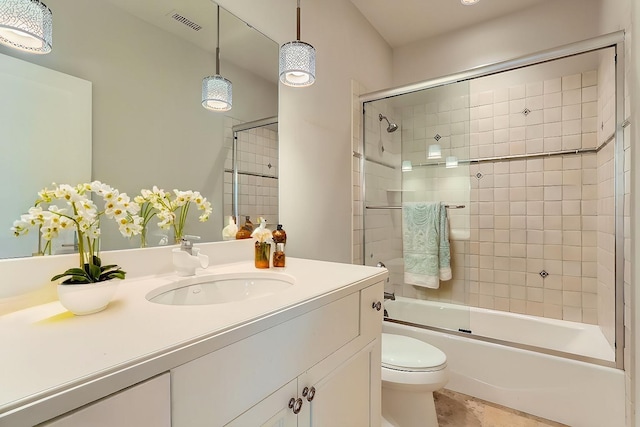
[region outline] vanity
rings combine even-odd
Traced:
[[[278,275],[291,285],[265,294],[249,294],[245,299],[237,293],[231,302],[195,303],[178,298],[175,302],[152,302],[153,297],[179,286],[179,279],[171,270],[170,248],[109,252],[109,256],[121,265],[149,265],[153,270],[132,271],[120,285],[116,295],[106,311],[86,316],[72,316],[56,301],[0,316],[0,332],[4,343],[0,358],[0,426],[196,426],[275,426],[380,425],[380,337],[383,312],[381,306],[386,269],[290,258],[285,269],[255,270],[251,257],[253,241],[198,244],[213,262],[206,270],[198,269],[196,277],[228,277],[272,278]]]

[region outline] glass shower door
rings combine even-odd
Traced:
[[[384,291],[395,293],[396,301],[387,301],[386,306],[390,318],[419,325],[463,332],[470,332],[469,309],[465,300],[469,286],[468,265],[470,222],[469,209],[470,186],[469,173],[469,107],[468,84],[464,82],[366,103],[364,117],[364,171],[365,175],[364,252],[365,265],[375,265],[380,261],[388,268],[390,276]],[[411,216],[416,202],[426,209],[437,209],[441,205],[445,205],[447,238],[434,247],[415,245],[416,240],[410,237],[416,233],[431,233],[429,227],[413,229],[413,223],[403,220]],[[442,264],[426,274],[422,264],[435,257]],[[433,236],[442,234],[444,230],[435,230]],[[417,264],[409,265],[409,259],[417,260]],[[425,260],[420,256],[424,248]]]

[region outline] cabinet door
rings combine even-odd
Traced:
[[[359,296],[357,292],[330,303],[180,366],[171,371],[172,403],[172,427],[219,427],[230,422],[320,361],[336,352],[359,336]]]
[[[298,425],[302,427],[323,427],[327,426],[358,427],[379,425],[379,414],[372,414],[371,396],[371,377],[372,369],[380,370],[380,366],[372,366],[375,352],[379,350],[378,338],[336,367],[328,371],[328,367],[320,363],[299,378],[299,392],[304,401]]]
[[[171,427],[170,407],[170,375],[166,373],[107,397],[54,420],[41,424],[41,426],[54,427],[110,427],[114,426],[125,427],[145,426],[164,427]]]
[[[232,421],[226,425],[229,427],[245,427],[249,426],[272,427],[297,427],[297,416],[289,406],[289,401],[292,399],[297,400],[297,379],[294,379]]]

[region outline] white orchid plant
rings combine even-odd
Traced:
[[[100,217],[104,216],[117,222],[121,234],[127,238],[142,232],[142,219],[138,214],[140,206],[129,198],[126,193],[122,193],[106,184],[96,181],[73,187],[65,184],[55,185],[53,189],[45,188],[38,193],[38,199],[33,207],[13,224],[12,230],[16,236],[26,235],[32,227],[38,227],[42,238],[49,242],[63,230],[74,229],[77,234],[79,257],[79,268],[72,268],[52,278],[52,281],[67,277],[62,283],[70,285],[94,283],[114,279],[124,279],[126,272],[116,265],[102,265],[99,256]],[[104,209],[100,211],[90,197],[92,192],[104,200]]]
[[[210,202],[197,191],[181,191],[174,188],[173,193],[164,191],[155,186],[151,190],[147,189],[141,190],[141,194],[135,197],[134,201],[141,206],[140,214],[143,219],[141,236],[142,242],[142,246],[146,246],[146,236],[147,226],[150,220],[156,215],[159,220],[158,227],[166,230],[173,227],[175,242],[178,243],[183,236],[189,210],[191,204],[195,204],[199,210],[204,212],[199,217],[199,222],[206,222],[209,218],[212,211],[212,206]]]

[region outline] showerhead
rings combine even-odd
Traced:
[[[386,116],[385,116],[380,113],[379,116],[379,121],[386,120],[388,124],[388,126],[386,130],[390,133],[395,132],[398,128],[397,124],[393,123],[392,123],[388,120]]]

